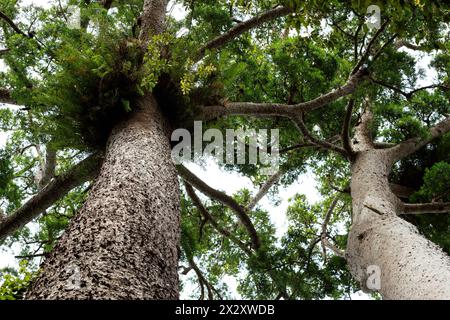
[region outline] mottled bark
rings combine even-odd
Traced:
[[[351,273],[360,282],[363,289],[374,289],[366,286],[368,266],[379,266],[381,273],[380,292],[384,299],[450,299],[450,257],[436,245],[419,234],[416,227],[397,216],[402,212],[402,204],[389,187],[388,176],[394,160],[388,150],[364,149],[357,154],[352,166],[352,175],[351,192],[353,203],[353,223],[347,244],[346,257]]]
[[[178,276],[177,272],[179,233],[179,188],[176,170],[172,162],[167,127],[153,96],[149,95],[139,100],[137,108],[129,118],[116,126],[109,137],[104,161],[99,175],[85,203],[43,265],[40,274],[26,295],[30,299],[178,299]]]

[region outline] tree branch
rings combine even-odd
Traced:
[[[337,196],[332,202],[324,218],[324,222],[322,224],[320,239],[322,246],[323,250],[324,260],[326,260],[326,248],[327,248],[331,249],[334,253],[340,257],[345,257],[345,252],[341,250],[335,246],[328,240],[327,229],[330,220],[338,201],[338,200]]]
[[[351,123],[354,106],[354,99],[350,99],[348,102],[346,109],[346,113],[344,119],[341,136],[342,136],[342,141],[343,147],[346,152],[350,158],[352,158],[354,154],[353,147],[352,149],[351,142],[350,132],[351,130]]]
[[[214,299],[213,292],[215,292],[219,299],[222,300],[222,296],[220,294],[210,283],[203,275],[203,274],[199,268],[194,261],[193,257],[188,257],[188,261],[190,265],[196,274],[199,280],[200,284],[200,286],[205,285],[207,288],[208,293],[208,297],[209,301]],[[202,299],[203,298],[199,299],[202,300]]]
[[[201,115],[201,120],[211,120],[222,116],[237,115],[271,116],[291,117],[300,113],[315,110],[337,100],[342,97],[354,92],[359,84],[364,80],[367,75],[367,70],[363,68],[351,76],[350,76],[346,83],[342,86],[318,97],[312,100],[293,105],[273,103],[234,102],[228,102],[223,105],[209,106],[203,107],[203,112]]]
[[[261,244],[259,237],[255,228],[249,217],[245,208],[239,204],[232,198],[226,194],[211,187],[182,165],[177,165],[178,172],[183,179],[190,184],[195,188],[204,194],[213,199],[218,201],[232,209],[236,214],[238,218],[241,223],[246,229],[250,236],[253,249],[258,250]]]
[[[210,50],[219,48],[248,31],[264,23],[289,14],[291,12],[291,8],[280,6],[262,13],[246,21],[240,23],[236,25],[226,32],[219,36],[211,40],[199,49],[194,59],[196,61],[201,60],[205,55],[207,50]]]
[[[194,204],[206,221],[210,222],[210,223],[217,231],[220,234],[235,244],[244,251],[247,255],[251,256],[253,254],[246,245],[227,230],[221,227],[218,223],[204,206],[201,201],[196,194],[193,188],[189,183],[185,182],[185,186],[187,194],[192,200]]]
[[[303,123],[303,119],[302,115],[293,115],[292,119],[307,140],[308,140],[313,144],[323,148],[326,149],[334,151],[344,156],[344,157],[348,157],[348,155],[346,151],[342,148],[324,140],[321,140],[315,137],[307,128],[304,122]]]
[[[160,34],[165,31],[166,13],[166,8],[169,0],[144,0],[143,11],[141,18],[141,28],[139,38],[143,43],[144,48],[146,48],[149,40],[155,35]]]
[[[88,157],[63,174],[56,177],[39,192],[13,213],[0,222],[0,241],[12,234],[43,212],[55,202],[63,197],[72,189],[87,181],[94,179],[100,168],[102,156],[99,152]]]
[[[28,37],[30,36],[25,33],[15,24],[11,18],[9,18],[6,14],[1,11],[0,12],[0,19],[2,19],[17,33],[22,35],[26,37]]]
[[[402,142],[391,148],[386,150],[390,155],[393,162],[395,162],[417,151],[435,139],[441,136],[450,131],[450,117],[446,118],[434,126],[430,128],[428,133],[428,137],[424,138],[415,137]]]
[[[377,39],[382,33],[388,24],[390,20],[386,20],[381,27],[380,27],[372,38],[367,46],[365,51],[360,59],[356,65],[353,69],[351,73],[352,75],[357,73],[361,68],[368,58],[371,52],[372,47]]]
[[[447,87],[441,84],[435,84],[422,87],[414,89],[409,92],[406,92],[394,86],[379,80],[375,79],[374,78],[369,76],[368,79],[372,82],[392,90],[397,93],[402,95],[408,100],[410,100],[414,94],[420,91],[428,89],[437,88],[448,89]]]
[[[310,142],[304,142],[297,144],[280,150],[279,153],[281,154],[286,153],[290,151],[303,148],[310,147],[320,148],[320,147]],[[324,140],[327,142],[334,144],[340,141],[341,140],[341,136],[340,135],[336,135]]]
[[[393,193],[399,198],[408,199],[416,190],[413,189],[405,186],[393,183],[389,183],[390,188]]]
[[[48,144],[46,151],[46,157],[45,161],[44,166],[42,169],[42,176],[40,180],[38,182],[38,189],[41,190],[48,184],[55,175],[56,161],[56,150],[51,147]]]
[[[388,41],[385,42],[380,49],[376,52],[371,60],[371,64],[378,59],[378,58],[387,46],[393,42],[398,35],[399,34],[395,34],[389,38]]]
[[[369,150],[374,148],[373,141],[371,135],[371,124],[373,120],[373,114],[370,108],[369,102],[366,99],[365,104],[365,109],[361,117],[360,122],[355,128],[355,132],[353,140],[353,150],[357,152]]]
[[[253,210],[253,209],[261,199],[265,196],[272,186],[278,182],[282,175],[283,175],[284,171],[285,170],[281,169],[280,170],[270,177],[259,190],[255,196],[250,202],[247,207],[248,210]]]
[[[403,212],[400,214],[416,214],[437,213],[450,213],[450,202],[437,202],[433,203],[426,203],[410,204],[406,204],[408,203],[403,204]]]
[[[425,49],[425,47],[420,45],[416,45],[409,42],[403,39],[398,39],[398,40],[394,42],[394,46],[398,49],[402,48],[400,47],[405,47],[412,50],[419,50],[421,51]]]

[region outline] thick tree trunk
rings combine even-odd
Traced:
[[[153,97],[149,95],[138,101],[139,108],[125,121],[114,128],[108,141],[104,163],[86,202],[43,265],[40,274],[26,295],[27,299],[175,299],[179,296],[177,267],[178,259],[179,229],[179,189],[176,171],[171,159],[171,152],[165,122]]]
[[[374,289],[366,286],[366,282],[369,276],[367,272],[369,266],[377,266],[381,272],[380,292],[384,299],[450,299],[450,257],[437,246],[420,235],[416,227],[402,219],[398,216],[401,211],[401,202],[392,192],[389,187],[388,177],[392,164],[392,157],[384,150],[371,149],[359,153],[352,165],[352,180],[351,189],[353,204],[353,223],[348,240],[346,256],[351,272],[365,290]]]

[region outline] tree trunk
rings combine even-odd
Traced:
[[[49,257],[45,261],[38,277],[26,295],[27,299],[177,299],[179,295],[177,267],[178,261],[179,227],[179,188],[176,170],[172,162],[167,126],[153,97],[149,94],[137,103],[138,107],[128,118],[114,128],[109,138],[104,162],[99,175],[83,207],[75,217]]]
[[[353,222],[348,241],[346,256],[351,273],[361,284],[364,291],[374,289],[366,284],[369,275],[367,271],[369,266],[377,266],[381,272],[379,291],[384,299],[450,299],[450,257],[436,245],[419,234],[417,228],[399,217],[402,209],[400,200],[393,194],[389,187],[388,177],[393,161],[391,156],[384,150],[371,149],[359,153],[352,165],[352,176],[351,191],[353,203]]]

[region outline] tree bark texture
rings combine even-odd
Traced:
[[[400,200],[394,195],[389,186],[388,176],[396,156],[385,150],[368,149],[358,153],[352,165],[352,175],[351,192],[353,203],[353,223],[348,239],[346,255],[350,270],[354,277],[360,282],[363,289],[374,289],[366,286],[369,275],[367,271],[369,266],[378,266],[381,273],[380,292],[384,299],[450,299],[450,257],[436,245],[419,234],[417,228],[399,217],[402,207]]]
[[[105,158],[99,175],[85,203],[57,244],[51,254],[44,262],[38,277],[27,293],[26,298],[31,299],[177,299],[179,295],[177,267],[178,261],[179,227],[179,188],[177,174],[171,158],[171,152],[165,121],[153,96],[149,94],[138,101],[138,108],[124,121],[116,126],[111,133],[107,144]]]

